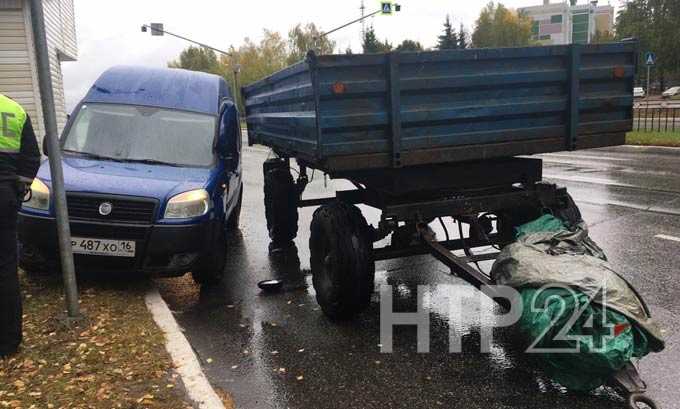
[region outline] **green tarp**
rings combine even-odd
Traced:
[[[519,289],[524,309],[518,326],[532,345],[528,351],[538,352],[547,374],[562,385],[574,390],[588,390],[598,387],[633,357],[641,358],[651,351],[659,351],[665,347],[662,333],[631,286],[611,268],[603,252],[588,236],[587,230],[583,224],[575,227],[573,231],[568,230],[560,220],[549,214],[517,228],[515,242],[503,248],[492,268],[491,275],[495,283]]]

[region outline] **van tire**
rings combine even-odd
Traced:
[[[210,252],[203,261],[192,273],[192,277],[195,283],[202,286],[211,286],[219,284],[223,278],[226,265],[227,249],[227,241],[224,226],[220,224],[216,229],[215,236],[212,241],[212,247]]]
[[[276,245],[283,245],[289,243],[297,236],[298,226],[298,211],[297,206],[299,198],[298,192],[289,168],[283,165],[287,162],[276,159],[277,163],[272,167],[268,160],[264,166],[264,199],[267,227],[271,241]]]
[[[243,192],[243,185],[241,185],[238,198],[237,204],[234,208],[227,222],[227,226],[230,230],[239,228],[240,216],[242,206]]]
[[[310,262],[317,301],[326,316],[334,320],[340,320],[352,318],[369,306],[374,287],[375,266],[372,254],[372,236],[367,223],[360,211],[356,206],[340,202],[335,202],[316,209],[311,223],[310,250]]]

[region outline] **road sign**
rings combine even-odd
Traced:
[[[386,15],[392,14],[392,12],[393,4],[390,2],[381,2],[381,10],[382,14],[388,14]]]
[[[645,62],[647,66],[655,65],[656,57],[654,53],[652,52],[647,52],[645,55]]]

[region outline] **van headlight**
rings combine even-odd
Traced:
[[[210,210],[211,204],[210,196],[207,191],[203,189],[199,189],[182,193],[175,196],[170,199],[166,208],[165,214],[164,218],[175,219],[180,219],[198,217],[204,215]]]
[[[40,210],[49,210],[50,200],[50,191],[47,185],[38,178],[34,178],[30,188],[31,192],[31,196],[29,201],[23,203],[23,207]]]

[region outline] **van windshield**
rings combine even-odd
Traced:
[[[192,166],[201,167],[210,166],[214,161],[213,144],[216,134],[216,118],[209,115],[160,108],[126,105],[100,104],[82,105],[64,141],[63,150],[67,152],[120,161],[158,163],[179,166]]]

